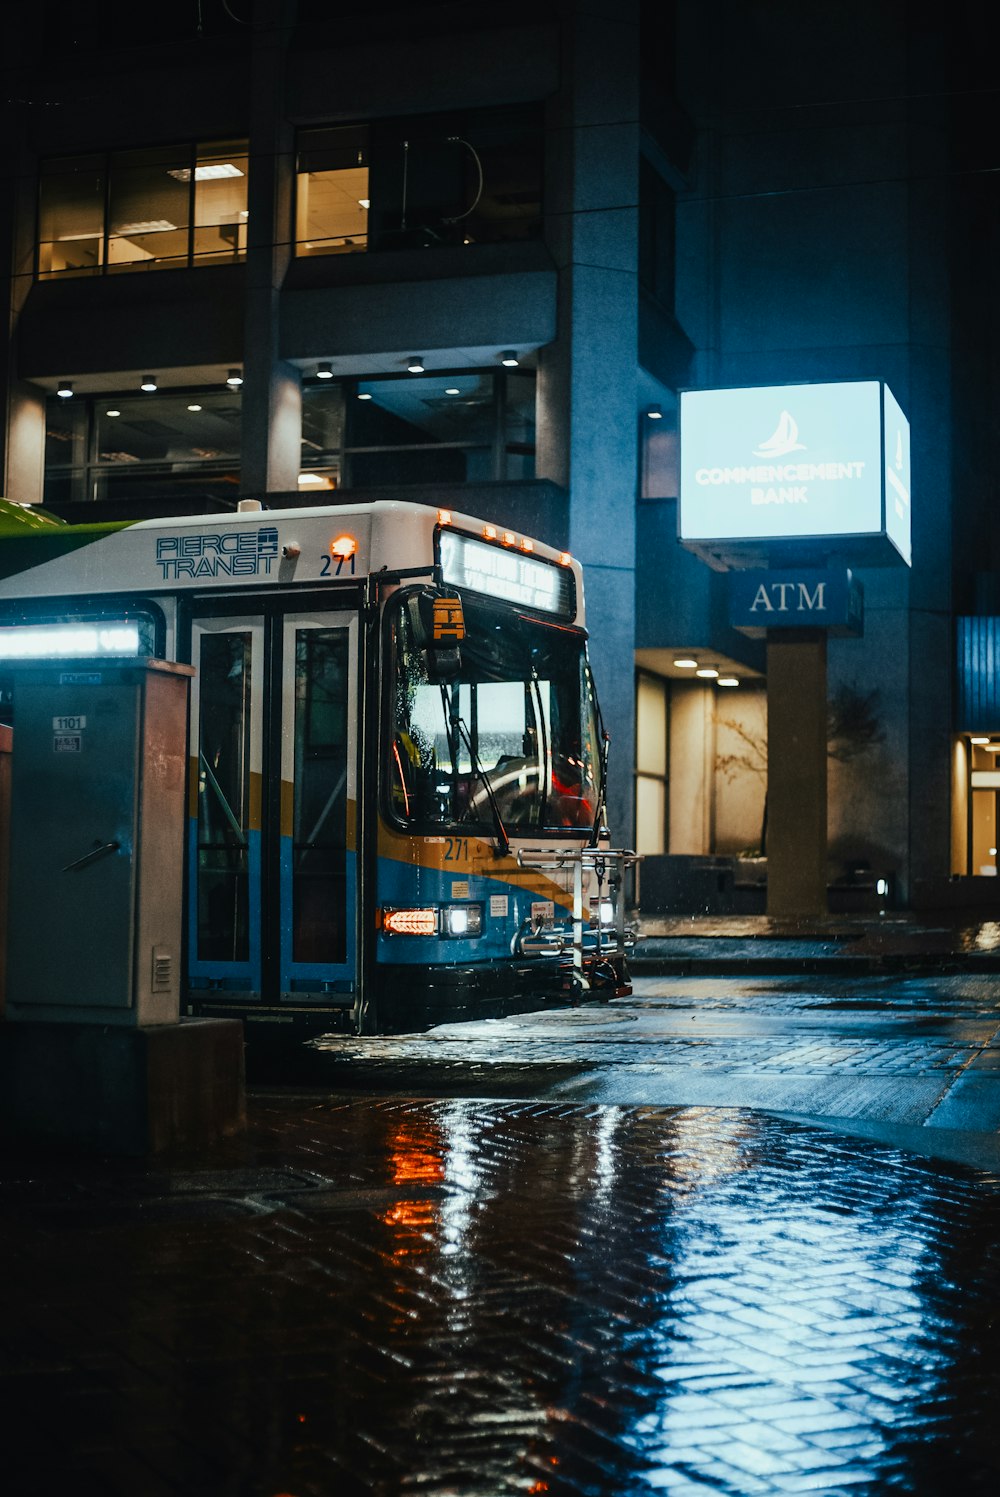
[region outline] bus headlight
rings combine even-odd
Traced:
[[[459,938],[476,937],[482,934],[482,906],[478,904],[442,905],[441,912],[441,934],[446,937]]]

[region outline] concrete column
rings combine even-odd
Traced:
[[[43,496],[45,429],[45,396],[42,389],[16,377],[17,323],[33,283],[36,210],[37,156],[14,132],[0,172],[0,280],[10,286],[5,353],[0,354],[0,496],[21,502],[40,503]],[[21,131],[21,121],[13,129]]]
[[[807,916],[827,913],[827,744],[826,635],[814,631],[770,633],[767,646],[768,740],[767,913],[771,916]]]
[[[244,383],[242,391],[242,493],[256,498],[271,492],[296,492],[301,459],[301,380],[298,368],[282,360],[280,352],[280,292],[291,255],[291,205],[294,177],[294,132],[284,109],[284,67],[288,57],[281,45],[282,27],[293,23],[294,0],[264,0],[266,16],[255,29],[252,61],[247,283],[244,323]]]
[[[584,7],[574,0],[559,5],[564,37],[561,87],[548,108],[547,242],[559,269],[559,335],[540,360],[537,473],[570,488],[569,548],[584,566],[591,656],[606,725],[612,736],[608,814],[613,841],[628,844],[633,836],[636,432],[638,332],[638,6],[634,0],[596,0]]]

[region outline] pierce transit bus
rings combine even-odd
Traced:
[[[624,874],[634,854],[610,850],[603,826],[606,746],[587,654],[582,573],[577,561],[535,540],[456,513],[400,502],[268,510],[244,500],[238,512],[98,525],[67,525],[36,510],[0,501],[0,688],[6,663],[29,658],[158,658],[192,664],[182,1013],[297,1026],[303,1034],[401,1032],[440,1021],[629,991]]]

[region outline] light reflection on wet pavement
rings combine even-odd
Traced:
[[[253,1099],[248,1134],[177,1165],[0,1159],[2,1378],[9,1491],[135,1497],[179,1492],[228,1497],[376,1497],[682,1493],[963,1494],[998,1490],[1000,1201],[997,1180],[748,1111],[468,1101],[324,1101],[288,1095]]]

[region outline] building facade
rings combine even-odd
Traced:
[[[405,496],[480,515],[567,548],[585,565],[592,659],[612,746],[611,821],[617,840],[636,838],[651,906],[707,908],[759,862],[766,845],[767,711],[765,647],[728,626],[724,577],[677,544],[677,393],[683,389],[882,378],[908,413],[913,435],[913,568],[864,568],[865,637],[830,642],[830,880],[886,874],[900,905],[984,900],[995,890],[996,830],[991,682],[992,530],[996,192],[990,170],[987,78],[975,84],[974,5],[938,24],[907,2],[796,7],[787,0],[617,0],[466,5],[375,0],[358,9],[318,0],[165,0],[149,18],[111,0],[18,17],[6,52],[0,272],[9,288],[9,347],[1,372],[3,494],[75,522],[228,509],[247,496],[273,506]]]

